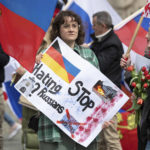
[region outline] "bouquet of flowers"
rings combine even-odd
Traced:
[[[139,123],[140,119],[140,111],[141,111],[140,109],[146,99],[148,95],[147,93],[147,89],[150,85],[150,72],[144,65],[139,72],[136,71],[133,65],[130,66],[126,69],[131,72],[131,75],[132,77],[130,81],[130,84],[133,88],[133,92],[134,98],[132,103],[132,107],[128,110],[132,110],[134,109],[136,113],[135,120],[136,118],[136,123]]]

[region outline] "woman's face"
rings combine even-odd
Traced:
[[[77,22],[73,20],[75,19],[74,18],[67,16],[69,17],[65,17],[65,20],[64,25],[63,23],[60,27],[60,36],[62,40],[68,44],[70,43],[74,43],[78,37],[79,26]]]

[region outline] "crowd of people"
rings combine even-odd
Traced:
[[[91,36],[93,40],[92,44],[89,46],[84,43],[84,28],[80,17],[75,13],[71,11],[61,11],[55,18],[51,25],[51,29],[49,35],[49,40],[52,41],[57,37],[59,37],[74,51],[84,59],[89,62],[98,69],[117,86],[121,89],[121,80],[122,70],[127,68],[128,65],[130,65],[130,55],[126,60],[124,53],[123,47],[121,42],[117,35],[114,33],[113,28],[112,19],[109,13],[105,11],[101,11],[93,14],[92,20],[94,33]],[[27,138],[22,141],[26,144],[28,133],[35,133],[29,135],[33,136],[36,135],[38,136],[34,139],[38,141],[39,147],[40,150],[71,150],[69,149],[78,150],[122,150],[122,148],[117,130],[117,119],[116,114],[110,121],[103,123],[103,128],[99,135],[95,138],[91,144],[86,148],[75,142],[56,126],[47,116],[40,112],[38,125],[38,129],[37,133],[30,130],[27,126],[29,120],[32,115],[38,111],[23,107],[23,119],[22,123],[23,129],[23,138]],[[138,150],[146,150],[150,149],[150,119],[149,115],[150,111],[149,103],[150,95],[149,89],[148,91],[148,97],[143,106],[141,115],[142,119],[142,123],[138,127]],[[0,150],[3,150],[2,129],[2,122],[4,114],[3,106],[2,83],[4,80],[4,66],[9,62],[9,56],[5,54],[0,47],[0,110]],[[147,48],[145,52],[145,57],[150,57],[150,32],[147,35]],[[21,75],[25,74],[25,70],[21,67],[15,71]],[[41,52],[37,56],[36,63],[40,63],[42,56]],[[17,129],[19,130],[21,127],[20,125]],[[25,150],[28,147],[24,147]]]

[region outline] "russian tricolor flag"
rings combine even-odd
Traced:
[[[124,45],[128,47],[129,45],[135,30],[139,21],[141,16],[144,9],[143,7],[142,9],[141,9],[133,14],[133,15],[128,17],[127,19],[123,20],[120,24],[115,27],[116,34],[117,34]],[[138,54],[143,55],[144,55],[144,51],[146,47],[146,39],[145,37],[148,31],[148,29],[150,26],[150,18],[147,18],[145,16],[142,22],[141,26],[136,37],[134,44],[132,48],[132,50]]]
[[[131,59],[132,64],[134,64],[137,71],[139,71],[140,70],[142,66],[144,66],[148,67],[150,63],[150,60],[147,58],[143,57],[145,53],[145,49],[147,46],[146,35],[148,32],[150,25],[150,18],[149,18],[144,15],[144,18],[137,34],[133,45],[130,53]],[[143,16],[144,8],[142,8],[136,12],[132,15],[127,18],[115,27],[116,34],[118,35],[121,40],[124,47],[125,52],[126,52],[136,28],[139,21],[141,17],[142,14]]]
[[[39,49],[41,42],[50,24],[57,2],[57,0],[0,0],[0,42],[5,52],[9,55],[13,57],[24,67],[29,71],[31,72],[33,69],[35,61],[35,57],[38,49]]]

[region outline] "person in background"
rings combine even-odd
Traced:
[[[5,76],[4,71],[4,66],[7,65],[8,61],[9,63],[9,57],[2,49],[1,44],[0,47],[0,150],[3,150],[3,131],[2,133],[3,128],[2,127],[4,115],[4,99],[2,87],[2,84],[4,81]]]
[[[150,87],[148,88],[147,89],[148,96],[147,98],[142,105],[141,110],[141,121],[142,119],[140,126],[139,124],[137,128],[138,136],[138,150],[150,150]],[[128,66],[130,66],[132,62],[131,61],[130,54],[128,57],[125,55],[123,55],[120,62],[121,67],[125,69],[126,70]],[[149,31],[146,36],[147,44],[145,51],[145,55],[144,56],[149,59],[150,59],[150,29],[149,27]],[[135,95],[133,94],[132,93],[131,100],[135,99]],[[126,79],[130,81],[131,77],[131,74],[128,78],[130,79]],[[127,58],[129,59],[126,59]]]
[[[29,128],[28,125],[30,118],[37,113],[37,110],[32,109],[29,107],[23,105],[22,108],[22,144],[23,150],[39,150],[39,144],[37,136],[37,134],[34,130]],[[26,71],[26,69],[24,67],[20,66],[16,69],[15,77],[16,75],[15,83],[19,80],[22,75],[23,77],[23,75]],[[23,100],[27,101],[21,94],[20,99],[20,101]]]
[[[29,107],[23,105],[22,108],[22,142],[23,150],[38,150],[39,148],[39,144],[37,136],[37,133],[32,129],[28,127],[30,126],[28,126],[30,118],[34,115],[38,113],[38,111]],[[15,73],[12,76],[12,78],[15,80],[12,82],[17,83],[19,79],[23,76],[26,71],[26,69],[16,62],[14,62]],[[46,49],[49,43],[48,44],[49,40],[47,43],[46,37],[48,37],[48,34],[43,40],[38,51],[38,52],[36,56],[36,63],[40,63],[40,61],[42,57],[42,55],[41,50]],[[27,101],[21,94],[19,102],[20,100],[20,103],[23,99],[23,101]]]
[[[83,58],[88,61],[96,67],[99,68],[98,60],[97,59],[94,53],[91,49],[82,47],[80,46],[83,42],[84,38],[84,31],[82,23],[80,17],[76,14],[71,11],[61,11],[55,18],[53,23],[52,24],[52,28],[50,34],[50,41],[53,41],[57,36],[61,38],[69,47]],[[38,130],[38,137],[40,144],[40,150],[51,150],[49,149],[56,150],[98,150],[98,137],[86,148],[82,146],[74,141],[63,132],[47,117],[42,113],[40,113],[39,123]]]
[[[7,138],[9,140],[13,138],[20,130],[22,128],[21,124],[18,123],[14,121],[12,117],[5,111],[4,114],[4,119],[8,124],[10,127],[10,133]]]
[[[105,11],[101,11],[96,13],[93,15],[93,26],[94,34],[92,34],[93,41],[91,45],[91,48],[97,57],[99,62],[100,70],[103,74],[111,80],[117,87],[121,88],[121,79],[122,69],[120,66],[120,60],[122,56],[124,51],[123,50],[122,44],[120,40],[113,30],[112,19],[109,13]],[[117,130],[117,116],[115,115],[112,119],[113,124],[112,122],[108,128],[104,128],[100,134],[100,140],[101,138],[100,145],[100,149],[98,150],[121,150],[122,148],[120,142],[119,136]]]

